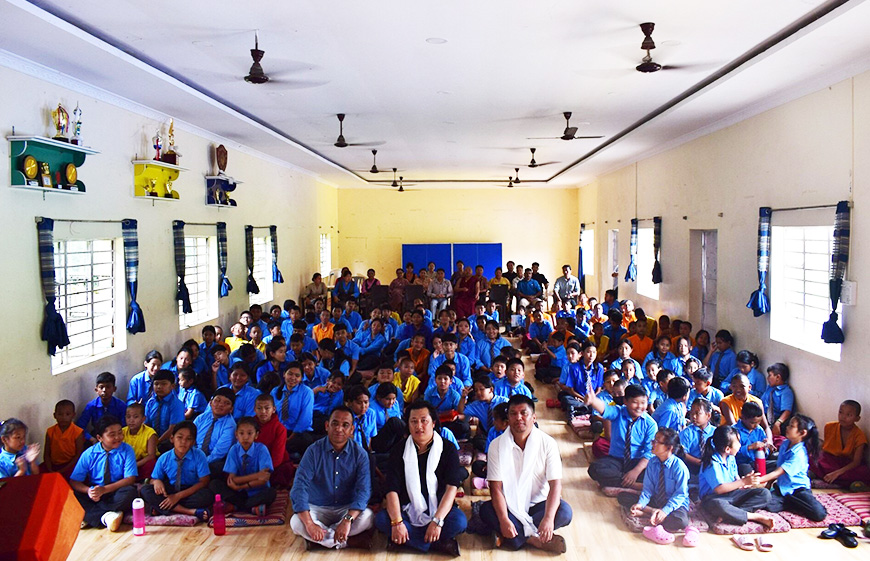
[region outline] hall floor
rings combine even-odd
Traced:
[[[567,559],[641,559],[645,561],[700,560],[728,561],[760,555],[769,560],[821,559],[831,554],[841,561],[858,560],[866,561],[870,545],[864,541],[855,549],[847,549],[835,541],[823,541],[817,538],[819,529],[792,530],[786,533],[769,535],[774,547],[770,553],[746,552],[735,547],[727,537],[702,533],[700,546],[694,549],[683,548],[678,545],[660,546],[626,530],[618,515],[618,506],[615,500],[604,496],[587,474],[588,463],[583,442],[569,429],[561,418],[561,409],[546,409],[545,400],[556,396],[553,388],[536,386],[538,425],[558,441],[563,461],[563,498],[571,504],[574,514],[573,523],[558,531],[567,541]],[[81,530],[68,561],[286,561],[300,559],[308,554],[325,560],[342,558],[347,561],[373,561],[384,556],[402,561],[412,561],[421,557],[414,553],[394,553],[385,551],[386,538],[377,532],[372,551],[355,550],[306,552],[303,541],[292,533],[288,525],[253,528],[229,528],[225,536],[215,536],[210,528],[202,525],[192,528],[168,527],[148,527],[146,536],[134,537],[130,526],[122,526],[122,532],[112,533],[98,529]],[[459,538],[463,558],[472,561],[521,561],[528,558],[552,557],[551,554],[529,548],[516,552],[492,549],[492,539],[463,533]],[[471,501],[487,499],[471,496],[466,488],[466,497],[458,499],[461,508],[469,515]],[[534,369],[526,357],[526,378],[534,383]]]

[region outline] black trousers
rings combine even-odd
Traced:
[[[502,545],[510,549],[517,550],[524,545],[528,538],[524,533],[522,524],[512,513],[508,512],[508,517],[517,530],[517,536],[511,539],[503,538]],[[500,524],[491,500],[481,504],[480,515],[482,520],[489,528],[493,532],[500,535]],[[554,530],[566,526],[571,522],[573,515],[570,505],[562,499],[554,517]],[[528,511],[536,528],[543,519],[546,508],[546,500],[532,506]]]
[[[712,494],[703,498],[701,502],[701,508],[715,519],[722,519],[726,524],[743,525],[748,521],[747,513],[768,508],[771,497],[770,491],[763,488],[752,488],[750,489],[739,489],[723,494]]]
[[[452,432],[458,441],[467,438],[470,432],[470,427],[468,421],[464,419],[461,420],[457,419],[457,420],[442,424],[443,426]]]
[[[388,453],[393,447],[397,443],[405,437],[406,433],[406,426],[403,420],[397,417],[391,417],[386,422],[371,440],[370,443],[371,450],[376,453]]]
[[[814,521],[821,521],[827,516],[827,512],[825,508],[815,497],[810,489],[804,488],[797,489],[791,494],[783,496],[776,485],[771,493],[771,498],[767,508],[770,512],[779,512],[786,510],[797,514]]]
[[[204,488],[197,491],[191,495],[181,500],[177,505],[186,508],[192,509],[209,508],[213,506],[214,500],[214,495],[208,488]],[[148,484],[141,487],[141,494],[147,506],[163,515],[167,515],[172,514],[172,510],[161,509],[159,505],[166,498],[155,493],[153,484]],[[167,481],[163,481],[166,490],[170,494],[174,493],[174,486]],[[190,486],[182,487],[183,490]]]
[[[637,465],[641,458],[633,459],[626,463],[623,459],[608,455],[597,460],[589,466],[588,471],[590,477],[602,486],[611,487],[622,487],[622,477]],[[645,470],[638,476],[638,481],[643,481]]]
[[[222,500],[230,503],[240,510],[250,510],[259,505],[263,504],[268,505],[275,501],[276,491],[273,487],[262,487],[255,490],[256,492],[249,494],[244,490],[237,491],[230,488],[225,481],[217,480],[210,483],[209,488],[212,493],[221,495]]]
[[[683,530],[689,525],[688,509],[681,507],[669,513],[661,524],[665,530],[672,533]],[[637,503],[639,496],[632,493],[621,493],[617,496],[617,500],[621,506],[628,508]],[[654,504],[652,501],[647,505],[652,508],[662,508],[665,504]]]
[[[132,502],[138,495],[137,491],[135,486],[131,485],[120,488],[112,493],[107,493],[101,496],[99,501],[94,502],[90,498],[87,493],[82,493],[77,491],[74,493],[76,498],[85,511],[84,517],[84,521],[91,526],[98,527],[102,525],[102,517],[105,513],[117,511],[125,512],[130,512],[132,508]]]

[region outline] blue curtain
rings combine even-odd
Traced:
[[[217,222],[218,259],[219,269],[219,297],[226,297],[233,288],[226,274],[228,261],[227,256],[227,235],[225,222]]]
[[[769,268],[771,237],[771,221],[772,209],[769,207],[759,207],[757,264],[759,284],[759,288],[753,292],[747,304],[748,308],[752,309],[754,316],[759,317],[770,311],[770,304],[769,299],[766,293],[766,282]]]
[[[272,274],[274,283],[283,283],[284,281],[283,277],[277,265],[278,257],[277,226],[276,225],[272,225],[269,227],[270,233],[272,252]]]
[[[184,281],[186,256],[184,234],[184,228],[185,222],[177,220],[173,222],[173,233],[174,253],[176,274],[178,278],[178,284],[177,288],[176,299],[182,303],[182,309],[183,313],[192,313],[192,309],[189,292]]]
[[[38,246],[42,285],[46,304],[44,310],[44,317],[41,340],[46,341],[48,353],[53,356],[58,348],[66,347],[70,343],[66,327],[62,317],[55,308],[56,294],[56,288],[53,237],[53,219],[38,216],[36,220],[38,235]]]
[[[583,259],[582,236],[585,229],[585,223],[581,223],[579,232],[578,241],[578,250],[579,254],[578,259],[578,273],[577,275],[580,285],[582,291],[585,292],[585,274],[583,266]]]
[[[253,231],[253,226],[247,224],[245,228],[246,264],[248,269],[247,284],[247,292],[253,294],[259,294],[259,288],[253,274],[254,264]]]
[[[638,219],[631,219],[630,255],[630,261],[626,271],[625,280],[627,282],[632,282],[636,280],[637,276],[636,258],[638,242]]]
[[[843,343],[845,339],[843,332],[837,322],[838,316],[837,311],[845,272],[848,262],[850,239],[850,210],[848,201],[842,201],[837,204],[829,285],[832,311],[827,322],[823,325],[821,337],[827,343]]]
[[[138,241],[137,220],[133,219],[123,219],[122,225],[126,281],[130,298],[130,305],[129,314],[126,326],[128,332],[134,334],[146,331],[144,316],[143,312],[137,301],[139,257]]]
[[[654,225],[654,237],[653,241],[654,247],[654,263],[652,271],[652,280],[653,284],[660,284],[662,281],[662,274],[660,260],[661,238],[661,227],[662,217],[653,217]]]

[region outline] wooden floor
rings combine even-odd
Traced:
[[[551,387],[536,389],[539,400],[537,412],[540,428],[555,437],[560,447],[564,467],[563,498],[571,504],[574,514],[573,523],[557,532],[567,539],[567,559],[594,559],[598,561],[630,559],[647,561],[681,559],[719,561],[759,556],[771,560],[799,561],[813,559],[835,558],[839,561],[870,559],[870,544],[863,542],[855,549],[848,549],[836,542],[817,539],[819,529],[793,530],[787,533],[769,535],[775,549],[768,553],[742,551],[733,546],[728,537],[703,533],[698,548],[686,549],[676,545],[660,546],[647,541],[639,535],[627,531],[618,517],[616,500],[602,495],[587,474],[588,461],[583,449],[584,443],[561,421],[561,410],[545,408],[546,399],[556,396]],[[104,529],[82,530],[68,559],[72,561],[269,561],[299,559],[306,555],[303,540],[292,533],[288,525],[253,528],[229,528],[225,536],[214,536],[211,529],[201,525],[193,528],[149,527],[147,536],[134,537],[129,526],[122,526],[122,532],[110,533]],[[475,561],[514,561],[552,556],[529,548],[516,552],[491,549],[491,540],[480,536],[464,534],[459,537],[463,558]],[[413,553],[389,553],[385,551],[386,537],[376,533],[375,544],[370,553],[357,550],[307,552],[312,556],[325,561],[332,559],[373,560],[384,557],[412,561],[421,557]],[[483,499],[468,495],[457,501],[468,515],[471,501]],[[533,380],[533,368],[526,367],[527,379]]]

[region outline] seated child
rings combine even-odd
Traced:
[[[146,419],[146,424],[154,429],[158,436],[158,452],[165,452],[172,448],[171,437],[173,425],[183,421],[185,411],[184,406],[172,390],[175,379],[174,374],[168,370],[159,370],[153,378],[153,395],[146,403],[145,407]]]
[[[493,383],[495,383],[506,376],[507,364],[508,359],[504,355],[500,355],[493,358],[490,370],[489,376]]]
[[[370,410],[374,412],[376,428],[379,432],[391,418],[402,419],[403,409],[397,398],[400,393],[396,386],[389,382],[379,384],[373,400],[370,400]]]
[[[235,395],[230,388],[219,388],[212,398],[207,409],[194,420],[197,431],[196,447],[204,453],[213,479],[221,478],[227,454],[234,441],[234,436],[236,424],[232,414],[235,399]]]
[[[696,399],[700,397],[709,401],[712,407],[713,415],[711,421],[714,425],[718,425],[721,417],[719,405],[724,395],[720,390],[712,385],[713,377],[712,371],[703,367],[692,373],[693,383],[694,388],[690,393],[687,405],[690,409]]]
[[[522,360],[518,358],[512,358],[507,363],[507,369],[506,376],[494,384],[494,391],[496,395],[509,399],[512,395],[519,394],[525,395],[532,399],[533,395],[528,386],[524,382],[524,364]]]
[[[169,515],[174,513],[192,515],[204,522],[208,521],[210,513],[209,509],[214,501],[214,495],[208,488],[210,480],[208,463],[202,450],[195,447],[197,436],[197,429],[193,422],[185,420],[173,425],[171,438],[172,450],[160,456],[152,472],[152,482],[141,487],[141,495],[152,514]]]
[[[476,342],[477,358],[485,369],[490,369],[492,365],[492,361],[499,356],[502,348],[510,346],[510,342],[501,336],[499,330],[499,325],[497,320],[488,320],[484,328],[485,338]]]
[[[588,341],[584,341],[581,346],[575,342],[569,343],[566,353],[567,362],[563,367],[559,380],[556,385],[559,390],[558,399],[569,420],[575,416],[589,413],[582,400],[586,392],[587,386],[591,384],[594,392],[598,392],[603,386],[604,369],[602,365],[595,362],[597,351],[595,345]]]
[[[546,346],[543,347],[543,353],[539,359],[535,369],[535,378],[540,381],[546,384],[552,383],[558,380],[561,374],[561,369],[567,361],[566,351],[564,345],[565,341],[565,337],[564,333],[556,331],[551,334]],[[543,357],[547,357],[547,365],[542,364]]]
[[[211,387],[216,388],[229,384],[229,372],[230,364],[228,347],[223,343],[217,342],[212,349],[212,361],[209,366],[211,373]],[[236,363],[245,366],[240,361]]]
[[[602,486],[641,488],[643,473],[652,454],[652,444],[657,428],[654,420],[646,413],[647,405],[647,396],[643,389],[632,384],[625,388],[624,405],[608,405],[596,396],[591,384],[587,379],[587,390],[585,396],[586,405],[601,414],[604,419],[611,421],[611,436],[608,456],[601,458],[589,466],[589,476]]]
[[[602,418],[593,415],[590,419],[590,429],[593,434],[592,453],[595,458],[601,458],[608,455],[609,451],[612,426],[611,422]],[[609,393],[612,398],[608,405],[624,405],[625,390],[629,384],[625,379],[619,378],[612,383]],[[601,398],[602,391],[599,395]]]
[[[332,411],[335,407],[344,403],[344,394],[343,390],[345,377],[339,369],[331,373],[325,385],[316,387],[312,391],[314,395],[313,416],[313,420],[312,425],[314,433],[320,435],[325,435],[326,428],[326,424]]]
[[[336,347],[336,343],[333,339],[325,338],[320,341],[318,350],[320,357],[320,362],[316,365],[328,371],[326,372],[339,371],[345,376],[349,376],[351,371],[351,362],[344,352]],[[344,327],[340,322],[339,326]]]
[[[280,374],[286,367],[288,363],[286,359],[286,346],[280,341],[272,340],[266,347],[265,354],[266,358],[265,362],[257,367],[256,372],[256,379],[258,383],[265,373],[272,371],[276,372]]]
[[[355,385],[348,388],[344,393],[345,404],[351,409],[354,419],[354,428],[353,439],[361,446],[368,451],[372,451],[372,439],[378,434],[376,425],[375,412],[370,410],[370,395],[364,386],[360,385]]]
[[[749,521],[754,521],[768,528],[773,527],[774,521],[769,515],[756,513],[757,510],[768,508],[771,498],[770,492],[764,488],[758,488],[759,478],[758,473],[751,473],[739,478],[734,456],[739,452],[741,445],[738,433],[732,426],[718,426],[705,445],[699,481],[699,494],[701,501],[701,509],[713,520],[720,520],[728,524],[742,525]]]
[[[668,398],[664,400],[661,406],[656,409],[652,416],[660,428],[665,427],[673,429],[677,433],[684,428],[686,420],[686,404],[691,386],[687,380],[681,376],[677,376],[670,379],[667,386]]]
[[[642,380],[640,377],[641,371],[636,361],[630,360],[632,361],[622,361],[620,371],[621,377],[626,380],[629,384],[638,385],[642,385]]]
[[[827,515],[826,509],[813,495],[808,474],[809,466],[809,457],[816,457],[819,451],[818,431],[813,420],[803,415],[797,414],[792,416],[785,428],[785,440],[779,449],[776,468],[760,478],[761,484],[776,480],[771,492],[772,497],[767,509],[773,512],[787,510],[814,521],[822,521]]]
[[[764,405],[768,421],[771,425],[771,430],[774,437],[774,444],[778,447],[785,439],[781,426],[788,421],[794,410],[794,392],[788,384],[790,373],[788,366],[782,363],[775,363],[767,368],[767,388],[761,397],[761,401]]]
[[[674,372],[666,368],[662,368],[657,372],[656,376],[647,382],[647,390],[649,393],[649,408],[651,415],[659,407],[661,407],[663,403],[668,397],[667,391],[670,380],[675,378]]]
[[[495,395],[492,381],[489,376],[483,375],[476,378],[473,385],[475,400],[466,404],[464,400],[461,400],[457,411],[468,419],[477,419],[477,430],[472,441],[474,448],[481,452],[485,452],[488,434],[493,425],[493,409],[500,403],[507,403],[507,398]]]
[[[730,387],[730,383],[734,376],[739,373],[747,376],[751,385],[751,394],[757,397],[761,397],[767,388],[766,378],[757,369],[759,361],[758,356],[747,350],[743,350],[736,354],[736,366],[720,384],[720,389],[727,393]]]
[[[135,403],[127,406],[126,415],[126,425],[122,431],[124,442],[130,446],[134,453],[138,473],[137,482],[141,482],[150,477],[157,458],[157,434],[153,429],[145,424],[145,407],[140,403]]]
[[[235,400],[233,410],[233,418],[237,420],[242,417],[247,416],[254,416],[255,406],[255,401],[260,392],[255,388],[249,384],[249,376],[248,371],[243,364],[237,363],[232,366],[229,376],[229,384],[222,386],[231,389],[235,395]]]
[[[613,400],[613,392],[614,384],[620,379],[620,375],[619,371],[611,369],[606,371],[603,376],[602,390],[598,393],[598,397],[608,404],[610,404]]]
[[[836,483],[843,486],[858,484],[870,485],[870,467],[867,466],[865,456],[867,441],[865,434],[856,424],[861,418],[861,405],[855,400],[846,400],[839,406],[838,415],[838,421],[827,423],[824,430],[824,440],[821,453],[817,461],[812,465],[812,470],[815,475],[830,483]]]
[[[748,402],[753,402],[763,409],[763,405],[760,399],[750,393],[751,385],[747,377],[741,373],[737,373],[731,380],[731,394],[723,398],[719,403],[721,414],[721,419],[720,424],[727,424],[731,425],[735,424],[740,417],[743,405]],[[769,433],[769,427],[766,417],[762,416],[761,425]],[[772,441],[772,434],[768,440]]]
[[[375,371],[375,378],[373,382],[369,387],[370,401],[375,399],[375,395],[379,386],[382,384],[392,384],[395,377],[394,365],[392,361],[388,360],[378,365]],[[404,407],[404,394],[396,396],[402,410]]]
[[[672,542],[674,538],[673,533],[685,529],[689,524],[689,507],[690,503],[688,490],[689,470],[676,453],[680,445],[678,434],[674,429],[662,427],[656,432],[653,443],[653,456],[650,460],[646,469],[643,484],[643,489],[639,497],[633,493],[621,492],[617,498],[621,505],[630,509],[632,515],[638,517],[649,513],[652,530],[645,530],[644,535],[650,533],[660,541]]]
[[[439,415],[442,426],[452,431],[457,439],[465,438],[469,431],[469,425],[464,416],[459,413],[460,403],[464,410],[467,390],[463,389],[462,395],[453,388],[453,375],[448,365],[440,365],[435,373],[435,387],[427,389],[424,395],[424,399],[434,406]]]
[[[630,339],[623,339],[617,347],[617,357],[610,363],[609,367],[614,370],[621,371],[626,361],[634,365],[634,375],[641,377],[642,375],[641,364],[631,356],[632,352],[632,343]]]
[[[690,471],[690,479],[695,483],[700,472],[701,462],[704,447],[707,441],[712,436],[715,426],[711,423],[712,405],[706,398],[698,397],[692,404],[689,411],[689,418],[692,423],[679,433],[681,446],[683,454],[682,458]]]
[[[764,413],[757,403],[747,402],[742,407],[740,420],[734,426],[740,438],[741,446],[735,458],[738,468],[738,472],[741,476],[754,471],[757,451],[761,450],[767,456],[768,443],[766,434],[760,423]]]
[[[36,462],[40,449],[39,445],[35,443],[26,446],[27,426],[17,418],[8,418],[0,427],[0,443],[3,447],[0,451],[0,478],[15,477],[27,475],[38,475],[40,471]]]
[[[413,403],[420,395],[421,380],[415,374],[415,361],[407,354],[400,357],[397,364],[399,368],[398,372],[394,374],[393,383],[401,393],[396,397],[402,404]]]
[[[417,377],[423,382],[427,382],[429,357],[431,353],[425,346],[425,336],[418,334],[411,339],[411,346],[407,349],[409,356],[414,362],[415,366],[414,370]],[[434,345],[434,340],[436,336],[433,336],[433,347]],[[440,345],[440,337],[438,339]]]
[[[162,354],[155,350],[153,350],[147,353],[144,363],[145,370],[137,374],[131,379],[128,390],[127,404],[138,402],[144,404],[149,400],[153,393],[152,384],[154,375],[160,370],[163,363]]]
[[[93,527],[103,526],[114,532],[118,530],[123,519],[124,513],[132,511],[132,503],[137,495],[135,484],[138,473],[133,449],[123,441],[121,420],[108,413],[101,417],[94,427],[94,435],[99,443],[85,450],[79,459],[70,478],[70,484],[78,501],[84,510],[84,523]]]
[[[84,430],[71,422],[75,416],[75,407],[72,401],[62,400],[56,404],[53,416],[57,422],[46,431],[44,449],[44,460],[40,467],[41,471],[61,473],[65,479],[68,479],[84,449]]]
[[[302,383],[302,365],[295,361],[288,364],[283,373],[283,384],[273,389],[271,394],[274,399],[279,419],[287,430],[287,449],[291,456],[296,455],[301,456],[314,439],[312,428],[314,395],[311,389]]]
[[[495,405],[492,409],[492,424],[486,436],[483,452],[487,453],[492,441],[502,434],[508,427],[508,406],[507,401]],[[486,485],[487,465],[487,460],[475,460],[471,466],[472,473],[475,477],[473,483],[476,488],[482,488]],[[481,479],[484,481],[477,481]]]
[[[273,397],[267,393],[257,395],[255,402],[255,413],[258,423],[258,432],[256,442],[264,444],[269,451],[273,466],[273,470],[270,481],[276,488],[289,488],[292,484],[295,469],[289,458],[286,448],[286,439],[287,429],[278,421]]]
[[[185,419],[190,420],[194,419],[206,409],[207,402],[203,394],[195,385],[196,373],[190,368],[184,368],[179,370],[178,377],[179,384],[178,391],[178,397],[185,408]]]
[[[302,369],[302,383],[310,389],[326,384],[330,371],[325,368],[318,365],[316,357],[310,353],[302,353],[299,359]]]
[[[95,444],[98,440],[88,432],[89,426],[96,426],[97,421],[105,414],[110,414],[117,418],[122,420],[122,427],[126,408],[125,402],[113,396],[116,390],[116,380],[114,375],[108,372],[103,372],[97,376],[95,392],[99,396],[86,405],[76,424],[85,431],[85,439],[89,440],[91,444]]]
[[[258,425],[255,417],[241,417],[236,425],[235,434],[237,441],[229,450],[224,467],[226,481],[215,479],[210,482],[209,489],[216,494],[220,494],[222,499],[227,503],[227,512],[238,510],[248,511],[258,516],[265,516],[267,506],[275,500],[276,490],[269,485],[273,467],[269,449],[263,444],[255,441],[258,435]]]
[[[470,386],[472,385],[470,360],[465,356],[457,352],[457,339],[455,335],[451,334],[446,334],[441,337],[444,353],[439,356],[430,359],[428,372],[429,376],[428,389],[435,385],[434,375],[437,368],[443,364],[446,360],[452,360],[456,366],[456,372],[454,378],[454,390],[461,391],[463,386]]]

